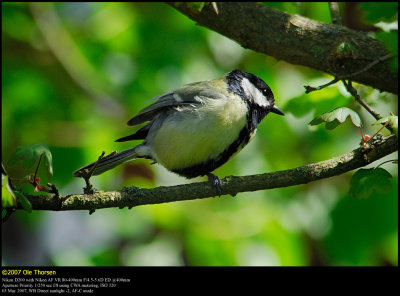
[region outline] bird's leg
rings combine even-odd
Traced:
[[[213,187],[214,185],[218,193],[218,196],[221,196],[222,194],[222,183],[221,179],[217,176],[210,173],[208,175],[207,173],[208,180],[212,185]]]

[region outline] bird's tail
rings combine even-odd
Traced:
[[[91,170],[94,166],[97,163],[97,165],[92,174],[93,175],[98,175],[115,167],[127,161],[128,161],[138,157],[136,150],[137,146],[136,147],[130,148],[122,151],[118,153],[108,155],[103,158],[98,162],[93,162],[78,169],[72,174],[76,177],[82,177],[86,170]]]

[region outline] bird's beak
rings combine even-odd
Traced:
[[[275,104],[271,109],[270,111],[279,115],[285,116],[284,115],[284,114]]]

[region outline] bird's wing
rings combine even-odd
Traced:
[[[152,122],[150,122],[142,127],[133,134],[128,136],[123,137],[116,140],[114,141],[117,142],[122,142],[134,140],[144,140],[147,136],[150,129],[152,125]]]
[[[185,106],[191,105],[202,104],[204,101],[200,98],[205,97],[215,98],[219,95],[215,90],[215,85],[210,81],[204,81],[189,84],[171,92],[162,95],[154,98],[155,102],[141,110],[138,114],[129,120],[127,124],[130,126],[134,126],[143,123],[147,121],[151,121],[158,113],[163,111],[167,108],[186,105]]]

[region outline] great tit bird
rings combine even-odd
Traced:
[[[116,142],[121,142],[133,140],[144,140],[141,144],[101,159],[93,171],[93,175],[98,175],[115,167],[127,161],[138,158],[146,158],[160,164],[170,171],[187,178],[191,178],[207,175],[210,182],[215,184],[220,194],[221,184],[220,178],[210,173],[225,163],[235,154],[241,150],[252,139],[261,120],[270,112],[281,115],[285,115],[274,103],[274,96],[269,86],[256,75],[239,70],[234,70],[217,79],[192,83],[154,98],[155,102],[141,110],[138,114],[129,120],[127,124],[133,126],[148,122],[133,134],[116,140]],[[74,176],[81,177],[86,169],[91,170],[97,162],[93,162],[75,171]]]

